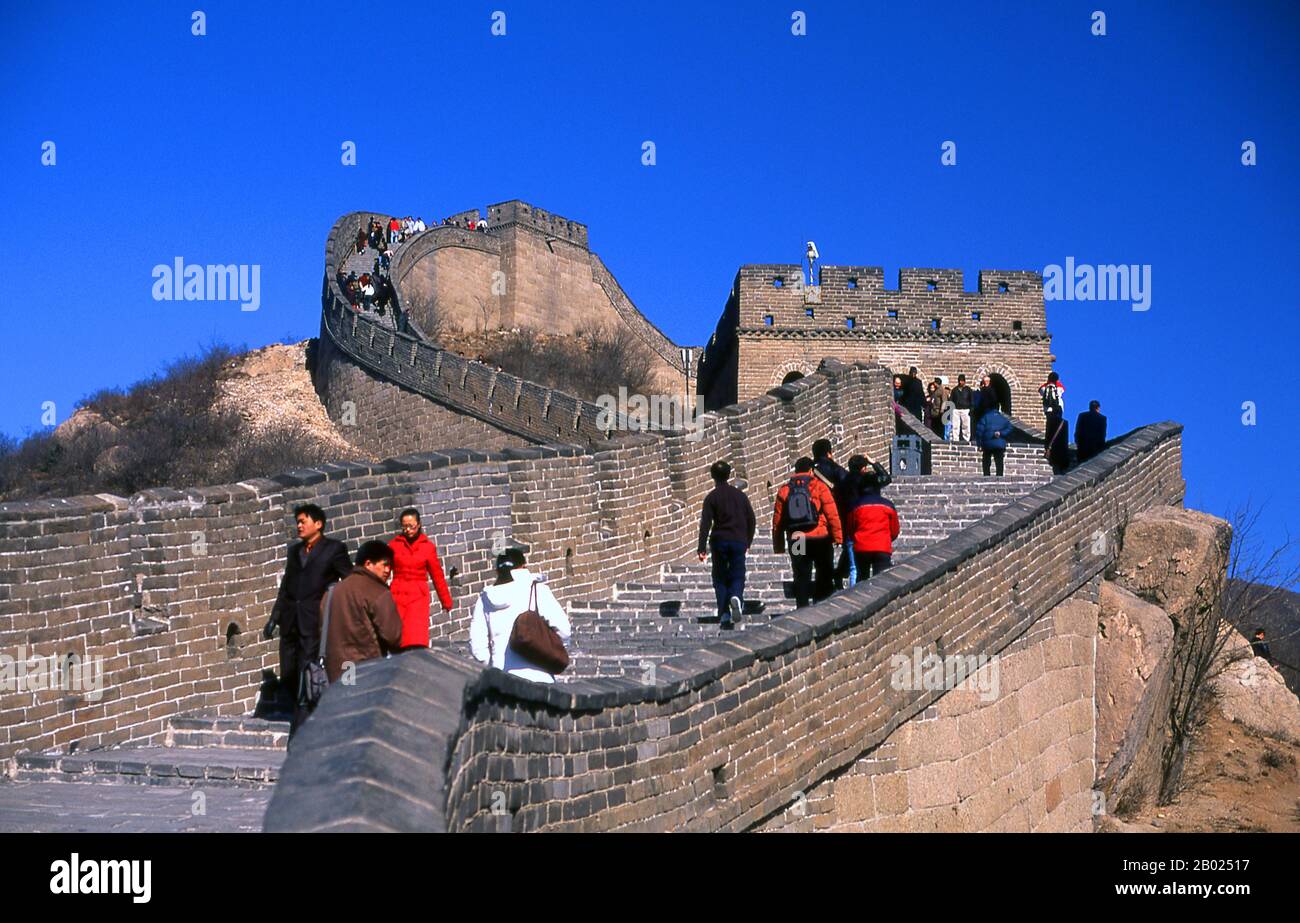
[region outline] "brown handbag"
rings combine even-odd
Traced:
[[[558,633],[537,611],[536,600],[537,581],[534,581],[530,589],[529,608],[517,616],[511,631],[509,646],[524,659],[553,675],[561,673],[570,665],[570,658]]]

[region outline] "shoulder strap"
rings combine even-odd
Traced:
[[[531,584],[528,610],[530,611],[537,612],[536,597],[537,587],[540,581],[535,578]]]
[[[486,605],[487,597],[486,588],[481,593],[481,597],[480,602],[482,606],[483,617],[485,622],[489,651],[489,659],[488,668],[492,667],[494,658],[494,646],[492,642],[492,627],[490,613]]]
[[[324,661],[326,654],[326,649],[330,616],[330,611],[333,593],[338,584],[336,582],[331,584],[326,593],[324,601],[322,623],[318,657],[320,661]]]

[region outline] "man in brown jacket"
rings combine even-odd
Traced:
[[[334,586],[330,600],[329,621],[326,648],[326,673],[331,684],[338,682],[347,664],[355,665],[365,660],[378,658],[386,652],[401,647],[402,622],[388,585],[391,578],[394,558],[391,548],[382,541],[365,542],[358,553],[355,566],[350,575]],[[321,618],[325,617],[323,602]]]

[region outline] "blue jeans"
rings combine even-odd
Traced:
[[[716,540],[711,542],[712,566],[712,580],[717,600],[720,618],[730,620],[729,599],[734,596],[743,603],[743,597],[745,578],[745,560],[747,547],[744,542],[729,540]]]

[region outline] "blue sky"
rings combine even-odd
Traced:
[[[418,3],[276,5],[196,1],[186,4],[5,4],[0,14],[8,49],[0,62],[0,208],[13,242],[1,302],[5,324],[0,431],[15,435],[40,428],[43,402],[54,401],[60,421],[92,390],[131,382],[212,340],[251,345],[317,334],[324,237],[337,215],[359,208],[439,216],[516,197],[589,224],[592,243],[639,307],[678,342],[704,343],[742,262],[796,262],[810,237],[830,263],[961,268],[972,288],[978,268],[1033,268],[1061,262],[1151,264],[1152,307],[1139,313],[1120,303],[1048,303],[1055,353],[1074,402],[1101,399],[1115,433],[1160,418],[1184,422],[1188,504],[1220,515],[1249,498],[1268,505],[1265,527],[1279,541],[1294,504],[1299,421],[1294,410],[1300,235],[1300,8],[1294,3],[767,3],[708,4]],[[250,313],[229,302],[154,302],[152,267],[182,255],[188,262],[260,264],[262,307]],[[358,166],[340,165],[342,141],[357,142]],[[957,166],[940,166],[940,144],[957,142]],[[807,13],[807,35],[791,35],[791,10]],[[1241,165],[1242,141],[1256,142],[1258,166]],[[191,35],[191,11],[207,13],[207,35]],[[1091,35],[1091,12],[1105,10],[1107,35]],[[657,165],[641,165],[642,141],[656,142]],[[41,166],[41,144],[56,142],[57,165]],[[506,12],[506,36],[491,36],[491,14]],[[1242,425],[1243,401],[1256,402],[1257,425]]]

